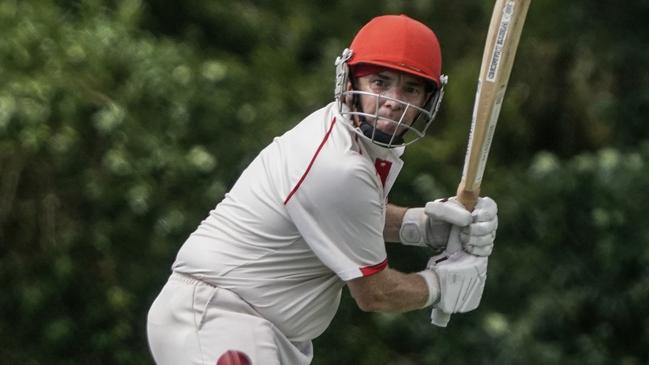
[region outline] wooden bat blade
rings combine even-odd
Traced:
[[[497,0],[494,8],[487,35],[478,82],[472,118],[471,128],[461,181],[457,193],[458,200],[469,210],[473,210],[479,195],[483,175],[496,126],[523,26],[531,0]]]

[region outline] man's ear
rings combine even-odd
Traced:
[[[352,91],[353,89],[353,85],[351,79],[349,79],[347,80],[346,91]]]
[[[352,96],[348,95],[344,95],[343,98],[343,102],[349,106],[351,107],[351,100]],[[349,78],[347,81],[346,87],[346,91],[352,91],[353,89],[353,85],[351,80]],[[349,104],[348,102],[349,100]]]

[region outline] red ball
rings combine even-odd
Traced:
[[[232,350],[228,350],[220,356],[215,365],[252,365],[250,358],[244,353],[240,351]]]

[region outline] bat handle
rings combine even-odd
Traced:
[[[480,189],[478,188],[472,191],[465,188],[463,182],[459,187],[456,194],[456,198],[467,210],[471,212],[476,207],[477,201],[479,197]]]

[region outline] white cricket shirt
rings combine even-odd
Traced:
[[[388,149],[377,146],[355,134],[347,123],[336,111],[334,102],[312,114],[282,136],[276,138],[251,162],[225,197],[184,243],[173,265],[174,271],[191,275],[209,283],[233,291],[250,304],[264,317],[276,325],[292,341],[310,340],[321,334],[328,326],[337,310],[344,282],[381,271],[388,265],[383,234],[387,195],[403,164],[400,158],[404,148]]]

